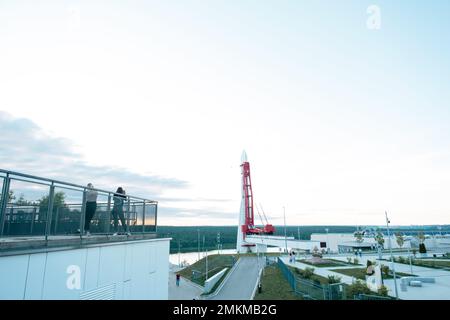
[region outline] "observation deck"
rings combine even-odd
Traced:
[[[90,225],[90,236],[83,235],[86,213],[86,202],[87,187],[71,183],[0,169],[0,256],[19,254],[25,251],[29,253],[36,252],[62,250],[105,243],[144,240],[156,238],[158,201],[125,194],[123,209],[128,234],[113,235],[114,231],[112,211],[115,192],[93,188],[98,193],[97,200],[97,208]]]

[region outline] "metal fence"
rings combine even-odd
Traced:
[[[278,260],[278,266],[282,272],[289,284],[296,294],[302,296],[306,300],[345,300],[346,298],[345,285],[341,283],[331,284],[327,285],[323,285],[310,280],[302,279],[295,275],[285,264],[279,257]]]
[[[363,294],[359,294],[354,296],[354,300],[397,300],[396,298],[392,297],[387,297],[372,295]]]
[[[1,188],[0,201],[0,237],[15,236],[45,236],[46,240],[49,236],[60,235],[81,234],[84,229],[86,214],[86,199],[87,187],[74,184],[0,169],[0,184]],[[123,204],[123,210],[127,231],[135,233],[151,233],[156,232],[158,202],[130,195],[126,195]],[[97,189],[91,189],[98,192],[96,211],[91,223],[90,232],[94,234],[108,234],[114,232],[112,211],[114,207],[114,192]]]

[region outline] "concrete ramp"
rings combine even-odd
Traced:
[[[250,300],[254,289],[257,283],[260,266],[262,267],[263,260],[260,261],[258,266],[258,257],[241,257],[238,264],[217,295],[210,300]]]

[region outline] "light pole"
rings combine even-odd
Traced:
[[[407,247],[408,251],[409,260],[410,264],[410,272],[412,276],[413,273],[412,264],[412,260],[410,251],[411,245],[411,240],[409,240],[409,247]]]
[[[200,232],[199,228],[197,229],[198,233],[198,262],[200,259]]]
[[[284,225],[285,241],[285,250],[286,254],[288,252],[287,245],[287,236],[286,221],[285,211],[285,207],[283,205],[284,221]]]
[[[205,244],[205,236],[203,236],[203,245],[205,252],[205,267],[206,271],[205,276],[205,282],[208,278],[208,259],[207,250]]]
[[[178,240],[178,261],[179,267],[181,267],[180,254],[180,240]]]
[[[398,292],[396,278],[395,267],[393,257],[392,249],[390,232],[389,225],[390,222],[387,215],[387,211],[385,211],[386,221],[388,235],[389,247],[391,259],[392,268],[393,272],[394,281],[396,298],[398,299]]]
[[[220,232],[218,232],[217,235],[217,241],[218,253],[220,256]]]
[[[327,235],[326,239],[327,239],[326,245],[327,249],[328,252],[329,250],[329,240],[328,233],[329,229],[327,228],[325,228],[326,233]]]

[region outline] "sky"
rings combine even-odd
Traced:
[[[163,225],[237,225],[240,205],[240,156],[245,149],[250,160],[255,203],[261,204],[271,224],[282,224],[284,206],[288,225],[383,225],[385,209],[394,225],[450,224],[450,42],[450,3],[444,0],[424,1],[397,0],[297,1],[218,0],[208,1],[0,1],[0,168],[84,184],[92,181],[98,188],[115,190],[119,184],[133,194],[159,201],[158,224]]]

